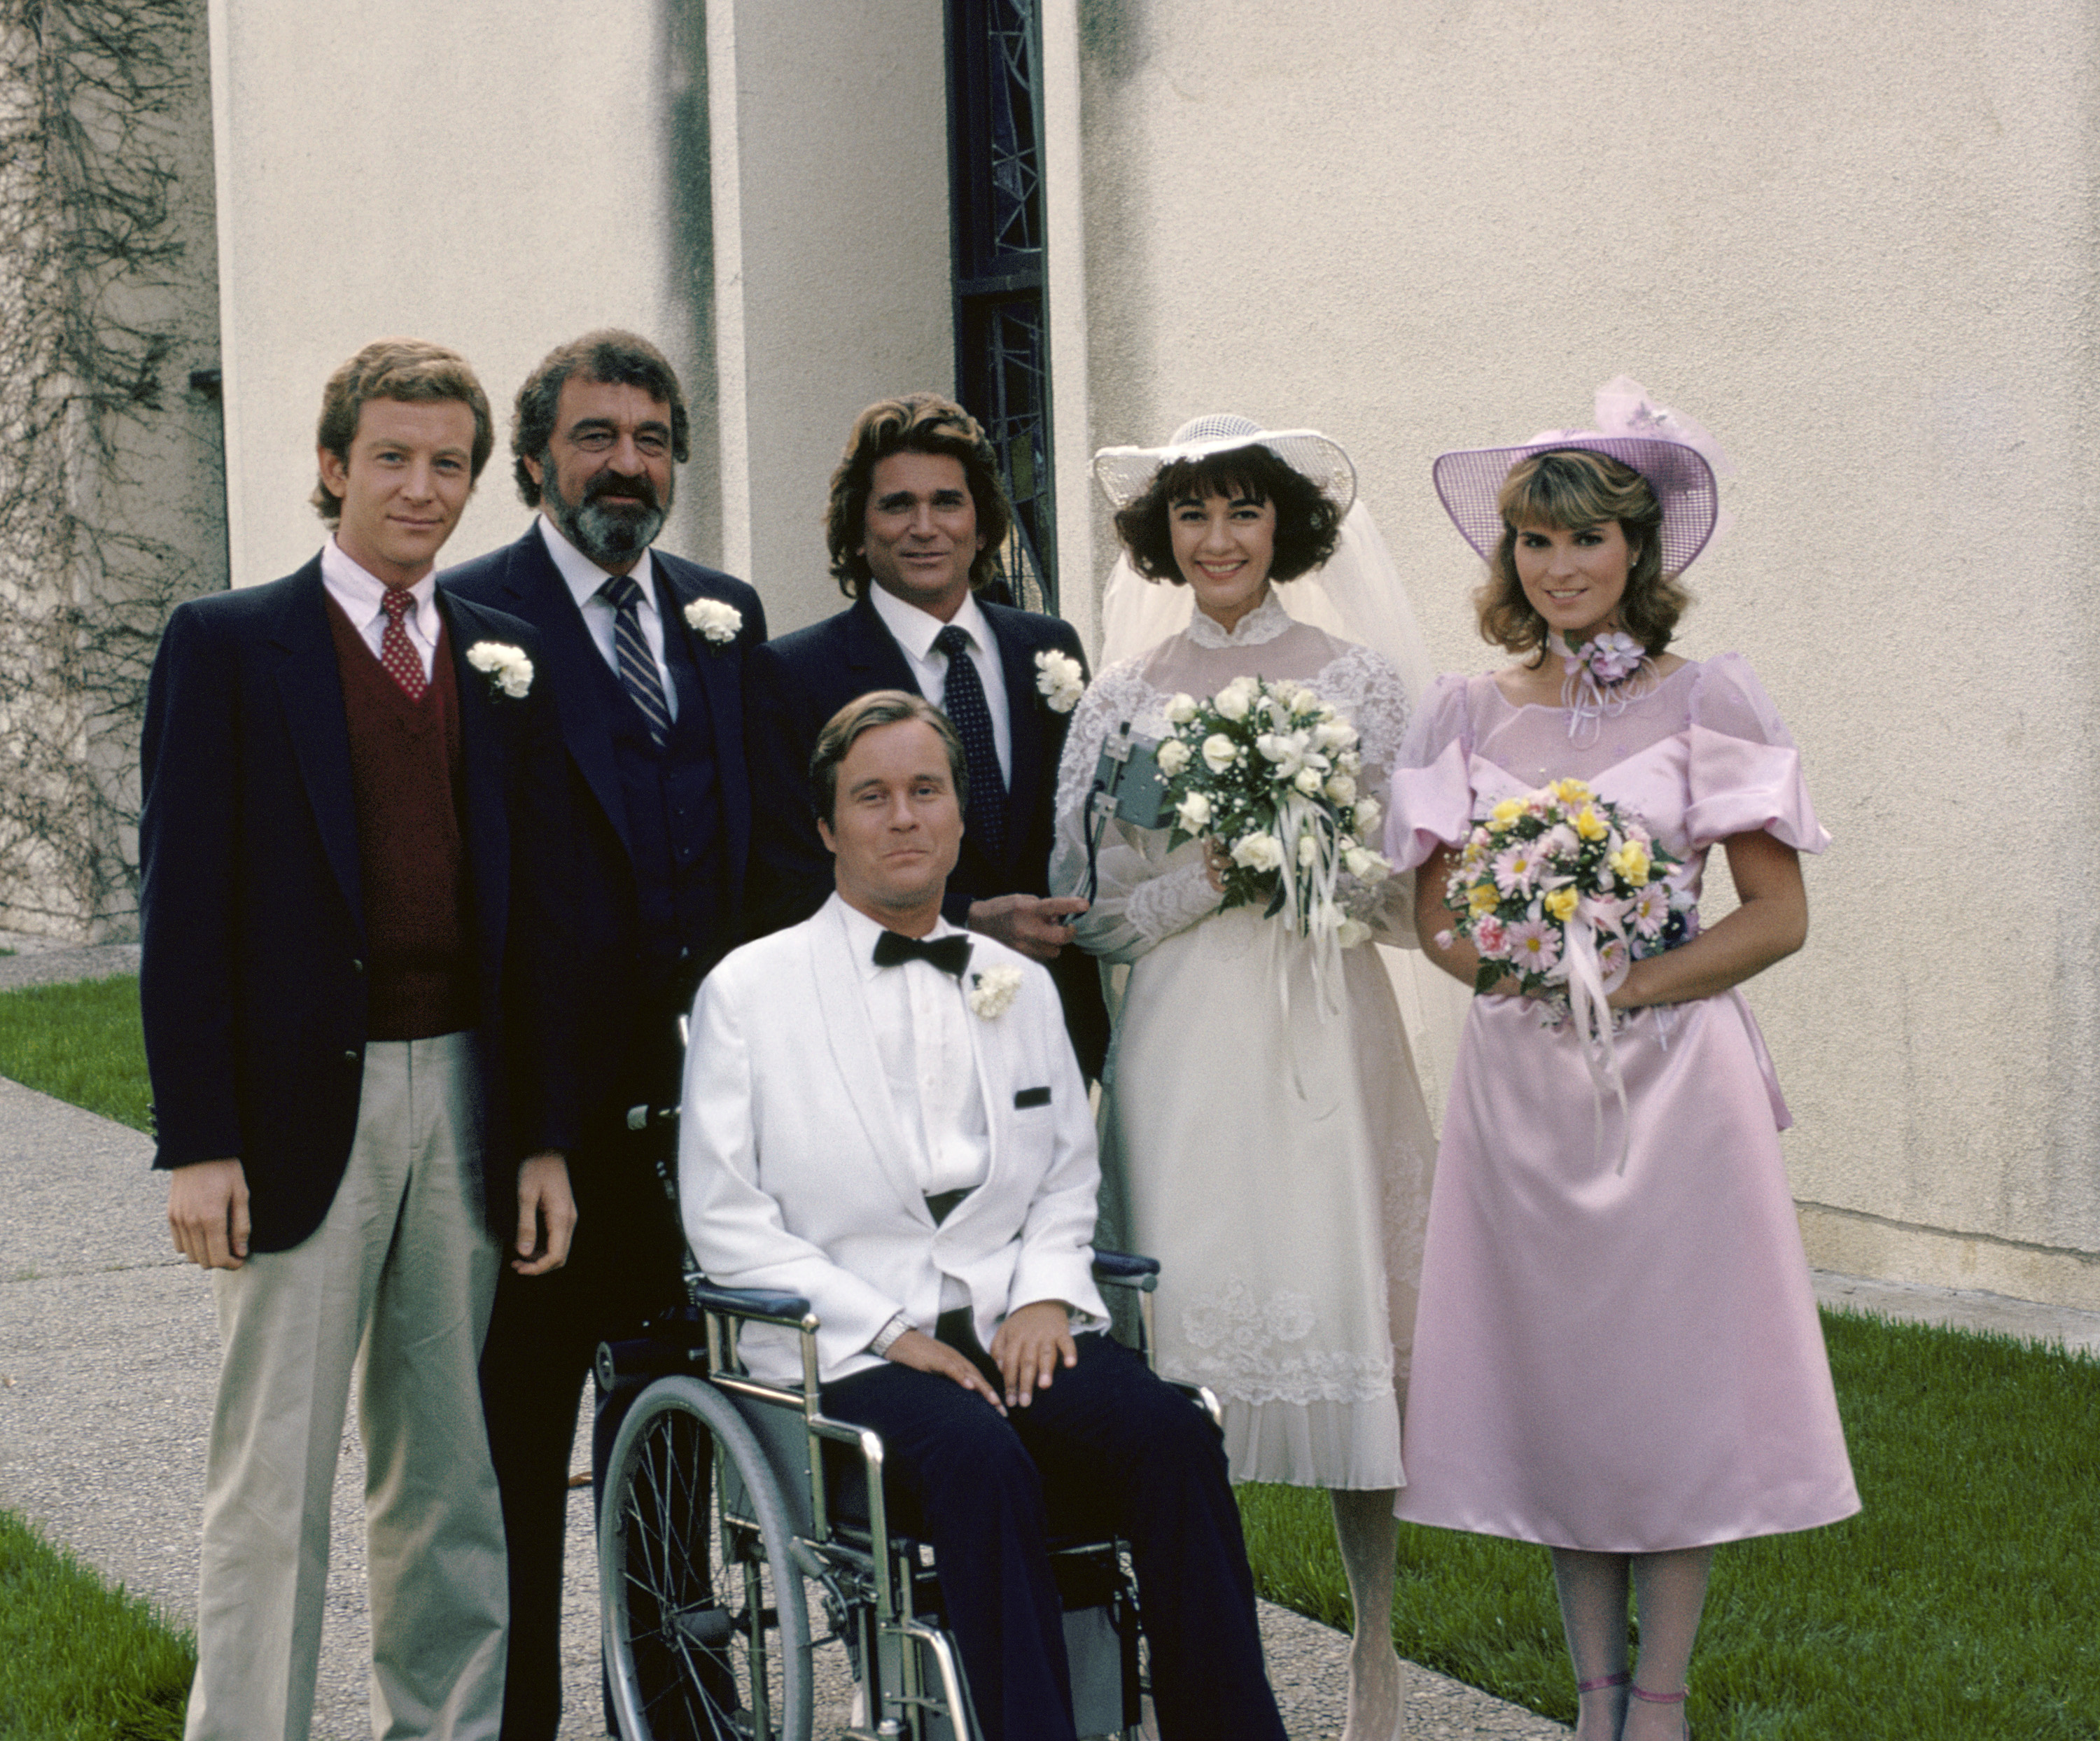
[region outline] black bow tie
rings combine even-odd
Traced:
[[[914,959],[922,959],[942,972],[959,979],[968,966],[973,945],[965,936],[951,934],[929,940],[912,938],[885,928],[876,941],[872,959],[877,967],[889,967]]]

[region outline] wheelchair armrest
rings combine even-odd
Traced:
[[[1096,1281],[1110,1285],[1131,1288],[1149,1292],[1154,1290],[1161,1266],[1158,1259],[1143,1255],[1098,1250],[1094,1254],[1092,1272]]]
[[[734,1316],[761,1317],[796,1323],[808,1316],[811,1307],[804,1297],[779,1290],[723,1288],[699,1278],[689,1284],[689,1296],[694,1307]]]

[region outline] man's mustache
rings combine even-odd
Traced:
[[[652,481],[645,474],[629,478],[611,473],[601,473],[585,487],[581,505],[587,505],[610,494],[628,497],[640,508],[654,510],[661,507]]]

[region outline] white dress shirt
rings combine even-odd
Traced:
[[[578,550],[543,511],[536,523],[549,553],[577,604],[590,638],[616,677],[619,670],[615,632],[617,612],[599,590],[612,575]],[[668,715],[675,721],[678,709],[677,691],[665,660],[665,628],[658,602],[651,553],[646,548],[629,577],[636,582],[641,594],[638,611],[642,636],[657,666]]]
[[[386,584],[348,556],[332,536],[322,549],[320,558],[323,584],[376,658],[380,658],[387,617],[382,602],[387,589]],[[435,574],[433,570],[408,589],[415,606],[403,619],[410,645],[420,660],[426,682],[430,678],[441,619],[435,603]]]
[[[938,705],[943,703],[948,658],[932,645],[946,623],[870,583],[870,595],[874,608],[900,647],[922,694]],[[973,595],[967,595],[951,621],[969,636],[972,661],[978,672],[991,723],[996,754],[1002,774],[1010,791],[1012,781],[1011,729],[1004,674],[996,641],[988,620]]]
[[[924,1196],[973,1189],[983,1183],[989,1169],[989,1129],[967,1025],[970,1019],[963,983],[926,962],[915,959],[889,967],[876,966],[872,951],[884,928],[857,909],[839,903],[867,1008],[913,1174]],[[944,1276],[941,1305],[942,1311],[969,1303],[968,1290],[954,1277]],[[941,919],[927,936],[967,935]]]

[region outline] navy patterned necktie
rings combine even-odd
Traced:
[[[970,791],[965,826],[986,857],[995,865],[1004,862],[1006,831],[1006,789],[998,760],[991,719],[981,678],[969,652],[970,637],[964,630],[952,623],[941,629],[933,646],[947,657],[942,705],[964,747]]]
[[[660,749],[664,747],[670,719],[660,670],[642,632],[639,612],[641,587],[629,575],[611,576],[598,591],[615,608],[615,641],[618,674],[624,690],[642,713],[655,745]]]

